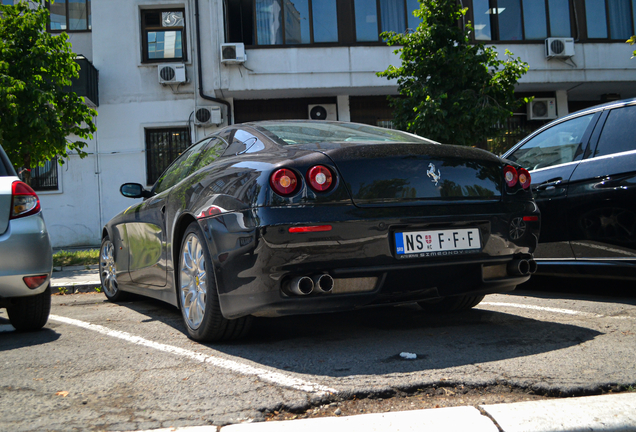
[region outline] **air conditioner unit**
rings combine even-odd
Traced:
[[[571,57],[575,55],[574,44],[574,38],[547,38],[545,41],[545,52],[547,58],[566,58]]]
[[[245,51],[244,43],[223,43],[220,46],[221,63],[236,64],[244,63],[247,59]]]
[[[308,118],[314,120],[329,120],[334,121],[338,120],[337,109],[337,104],[309,104],[308,107]]]
[[[557,118],[556,105],[556,100],[553,98],[534,98],[527,106],[527,116],[528,120],[542,120],[555,119]]]
[[[195,111],[195,124],[199,126],[203,126],[220,125],[222,122],[222,112],[220,107],[216,106],[208,106],[206,107],[197,107]]]
[[[158,64],[158,78],[160,84],[165,84],[186,83],[186,69],[184,64],[176,63],[172,64]]]

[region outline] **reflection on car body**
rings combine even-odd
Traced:
[[[371,305],[417,302],[428,311],[448,311],[468,309],[479,303],[485,294],[512,290],[535,270],[532,254],[537,242],[540,220],[529,189],[530,179],[526,170],[478,149],[442,145],[411,134],[359,124],[318,121],[278,121],[229,126],[188,148],[162,175],[149,192],[138,184],[122,184],[121,191],[125,196],[145,199],[114,217],[104,228],[100,267],[105,295],[115,302],[132,292],[159,298],[180,308],[190,337],[199,340],[233,339],[246,333],[253,315],[267,317],[346,310]],[[426,174],[430,164],[436,167],[436,178]]]
[[[532,175],[532,187],[537,204],[541,210],[543,220],[539,246],[535,254],[540,264],[540,274],[611,277],[625,279],[636,279],[636,99],[601,105],[577,112],[548,124],[520,142],[503,156],[529,169]]]

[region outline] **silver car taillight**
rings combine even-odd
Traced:
[[[21,181],[16,181],[12,183],[12,202],[10,219],[14,219],[31,215],[40,212],[40,204],[38,196],[30,186]]]

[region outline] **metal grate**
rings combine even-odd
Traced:
[[[145,134],[146,150],[147,185],[153,185],[156,181],[165,170],[183,151],[189,147],[190,143],[189,133],[187,128],[169,128],[165,129],[146,129]]]
[[[57,157],[52,160],[45,162],[43,166],[38,166],[34,168],[31,168],[31,187],[36,191],[45,191],[58,190],[58,166]]]

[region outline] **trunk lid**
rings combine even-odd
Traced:
[[[500,201],[502,193],[503,175],[501,169],[502,161],[491,153],[482,150],[461,146],[432,144],[388,143],[369,144],[335,143],[322,143],[314,146],[314,150],[321,151],[332,159],[357,206],[364,207],[395,205],[416,205],[420,203],[435,201],[453,202],[480,201]],[[310,149],[312,145],[302,145],[303,148]]]

